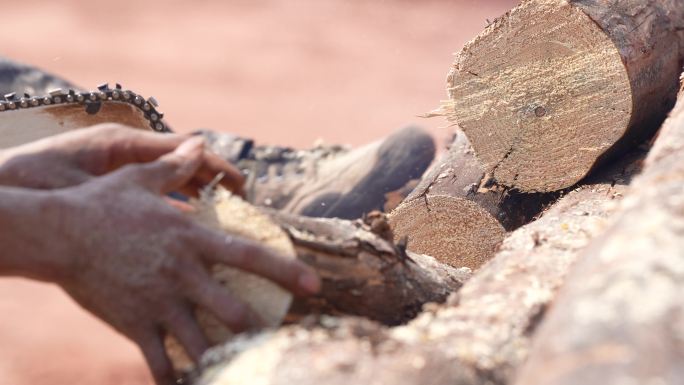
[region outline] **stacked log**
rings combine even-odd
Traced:
[[[647,159],[643,174],[635,180],[627,198],[623,201],[621,213],[604,236],[594,241],[584,253],[557,302],[553,307],[541,329],[529,363],[519,379],[518,384],[598,384],[637,383],[680,384],[684,375],[684,296],[684,159],[684,102],[683,91],[678,105],[664,126],[654,147]]]
[[[504,383],[525,358],[531,335],[577,254],[600,231],[613,209],[615,200],[620,198],[631,176],[638,168],[638,155],[617,166],[599,180],[571,192],[552,207],[538,220],[515,231],[504,243],[500,252],[442,306],[428,306],[429,310],[407,325],[392,329],[364,320],[351,318],[335,319],[324,318],[318,326],[294,325],[251,337],[242,337],[208,354],[203,371],[196,383],[203,385],[251,383],[268,384],[340,384],[357,383],[380,384],[423,384],[427,379],[434,384]]]
[[[493,23],[459,53],[448,78],[449,101],[445,106],[447,116],[464,130],[480,159],[497,184],[523,191],[555,191],[572,186],[586,176],[588,172],[654,132],[674,103],[684,55],[684,2],[677,0],[648,1],[638,0],[525,0],[517,7]]]

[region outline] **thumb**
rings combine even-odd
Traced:
[[[134,172],[134,178],[138,181],[140,185],[156,193],[164,194],[176,190],[185,185],[193,178],[202,164],[204,153],[204,138],[199,137],[193,137],[181,143],[174,151],[163,156],[155,161],[137,166]]]

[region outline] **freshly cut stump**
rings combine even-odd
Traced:
[[[661,131],[652,151],[646,159],[643,174],[635,180],[622,204],[620,214],[604,236],[595,240],[584,253],[568,278],[567,283],[541,327],[532,350],[530,358],[517,383],[526,385],[615,384],[681,384],[684,377],[684,228],[684,91],[677,106]]]
[[[465,266],[475,270],[492,257],[508,231],[512,231],[530,220],[541,211],[542,207],[552,197],[539,194],[516,194],[491,184],[491,176],[485,173],[485,168],[477,158],[466,136],[461,132],[457,132],[448,152],[427,172],[413,191],[390,215],[390,221],[396,241],[407,238],[409,250],[433,256],[443,263],[458,267]]]
[[[598,163],[653,133],[674,103],[684,51],[684,2],[677,0],[648,1],[640,0],[526,0],[491,25],[459,53],[447,80],[449,100],[444,107],[449,118],[464,130],[485,167],[498,184],[523,191],[555,191],[575,185]]]
[[[230,234],[257,241],[286,257],[296,259],[296,253],[288,235],[266,215],[250,204],[222,189],[218,189],[195,202],[197,212],[193,215],[202,223]],[[226,287],[235,298],[249,305],[265,321],[265,326],[274,327],[280,325],[286,315],[292,301],[292,295],[277,285],[261,277],[223,265],[214,265],[212,269],[212,276]],[[210,313],[199,306],[196,310],[196,317],[210,344],[215,345],[227,341],[234,334]],[[176,370],[182,373],[191,369],[194,365],[175,338],[168,336],[165,341],[167,350]]]

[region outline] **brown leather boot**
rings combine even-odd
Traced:
[[[337,146],[325,147],[319,146],[309,150],[297,150],[273,146],[254,147],[252,142],[231,135],[215,133],[205,133],[212,148],[228,160],[238,165],[248,176],[248,199],[255,204],[302,215],[318,217],[335,217],[349,219],[359,218],[373,210],[383,210],[386,194],[401,188],[413,179],[420,177],[432,161],[435,153],[434,141],[424,130],[410,125],[384,139],[352,150]]]

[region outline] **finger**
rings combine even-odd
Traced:
[[[125,172],[133,179],[142,186],[156,193],[164,194],[179,189],[188,183],[195,175],[202,163],[204,155],[203,153],[204,141],[203,137],[194,137],[185,141],[172,152],[165,155],[153,162],[129,167]]]
[[[261,328],[265,326],[264,322],[250,307],[239,300],[235,297],[223,286],[211,277],[202,266],[198,264],[193,269],[189,266],[184,269],[184,273],[180,278],[182,287],[190,301],[208,310],[213,314],[230,329],[234,332],[238,333],[243,331]]]
[[[241,172],[237,168],[211,152],[205,152],[204,163],[200,171],[201,182],[205,185],[213,180],[217,175],[222,173],[223,177],[219,183],[227,189],[239,195],[243,195],[244,191],[243,191],[245,179]]]
[[[319,278],[312,268],[293,258],[286,258],[267,248],[262,246],[255,242],[242,238],[233,236],[204,227],[201,231],[197,231],[194,240],[195,245],[200,248],[202,257],[209,263],[220,263],[253,273],[268,279],[278,284],[284,288],[298,295],[308,295],[317,293],[320,289],[321,283]]]
[[[162,339],[161,334],[157,331],[150,331],[137,341],[153,377],[157,385],[168,385],[175,384],[175,374],[171,363],[167,355]]]
[[[181,344],[188,355],[195,363],[198,363],[202,355],[209,347],[206,337],[200,328],[191,310],[187,305],[181,304],[175,304],[164,322],[167,331],[174,335]]]
[[[109,171],[130,163],[144,163],[153,161],[166,154],[173,151],[182,143],[191,137],[188,135],[182,135],[170,133],[161,133],[125,128],[118,128],[115,140],[110,141],[110,146]]]

